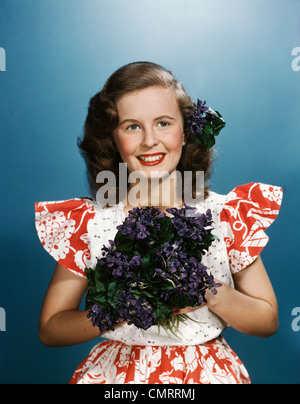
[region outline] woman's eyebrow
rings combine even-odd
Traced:
[[[123,120],[123,121],[119,123],[119,126],[123,125],[125,123],[138,123],[138,121],[134,119],[127,119]]]
[[[139,121],[135,119],[128,118],[119,123],[119,127],[120,126],[126,123],[139,123]],[[176,120],[176,119],[168,115],[164,115],[160,116],[154,119],[154,121],[156,121],[164,119],[172,120]]]
[[[162,115],[164,116],[160,116],[156,118],[155,117],[155,121],[165,119],[172,120],[176,120],[176,119],[168,115]]]

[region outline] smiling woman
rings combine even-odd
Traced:
[[[204,192],[206,196],[208,192],[212,151],[195,144],[195,135],[191,133],[188,122],[191,114],[194,109],[194,104],[181,83],[175,79],[172,73],[159,65],[148,62],[135,62],[122,67],[112,74],[105,84],[102,90],[91,99],[83,138],[78,140],[79,147],[86,162],[91,193],[95,197],[97,192],[104,184],[95,180],[99,172],[104,171],[112,172],[116,179],[115,193],[117,202],[126,196],[120,192],[119,164],[123,162],[125,158],[128,163],[128,176],[131,170],[141,170],[148,176],[152,166],[161,171],[167,170],[170,174],[176,166],[183,180],[180,199],[183,199],[184,181],[184,172],[192,172],[192,197],[196,197],[196,172],[204,172],[206,182]],[[161,160],[154,162],[153,154],[158,154],[162,155]],[[158,145],[158,141],[163,138],[165,142]],[[171,163],[172,158],[176,155],[175,162]],[[127,177],[128,190],[130,185]]]
[[[95,200],[88,198],[77,198],[65,201],[36,203],[36,227],[43,246],[58,262],[54,275],[46,295],[40,318],[40,339],[48,346],[63,346],[86,342],[102,334],[107,341],[98,343],[74,373],[70,383],[120,384],[124,383],[169,384],[190,383],[249,384],[250,379],[244,365],[223,338],[222,333],[228,325],[245,334],[266,337],[276,332],[278,325],[278,312],[276,298],[260,256],[262,250],[269,240],[264,232],[278,215],[282,197],[281,188],[255,182],[237,187],[225,196],[210,191],[206,182],[202,202],[189,206],[183,197],[184,206],[180,209],[175,208],[177,200],[165,208],[158,198],[157,206],[148,205],[155,193],[161,192],[160,183],[156,181],[156,189],[149,189],[140,203],[147,208],[133,207],[119,199],[114,206],[100,206]],[[83,138],[79,143],[87,164],[92,192],[102,185],[96,182],[99,172],[110,171],[117,179],[114,186],[116,190],[125,182],[124,192],[126,197],[132,190],[131,176],[139,172],[144,180],[141,190],[152,180],[157,169],[167,174],[203,171],[207,181],[211,162],[211,149],[219,132],[226,125],[220,114],[205,106],[205,102],[199,101],[195,104],[172,74],[160,66],[147,62],[138,62],[122,67],[108,79],[102,90],[91,99]],[[169,299],[171,305],[168,312],[173,324],[179,324],[172,333],[160,326],[159,317],[164,311],[162,303]],[[81,300],[86,292],[86,311],[79,310]],[[126,178],[119,174],[119,164],[127,167]],[[204,287],[209,282],[218,285],[218,289]],[[213,229],[213,236],[208,244],[204,241]],[[185,176],[181,175],[183,186],[180,193],[185,189]],[[175,195],[176,181],[169,193]],[[155,277],[157,287],[150,282]],[[189,300],[181,300],[186,293]],[[131,233],[136,234],[136,240],[131,238]],[[115,288],[119,281],[122,287]],[[165,210],[171,217],[165,217]]]
[[[121,123],[114,132],[114,138],[121,157],[124,163],[127,163],[129,172],[143,170],[147,176],[150,176],[151,170],[144,169],[144,167],[156,165],[159,170],[167,170],[170,174],[175,170],[179,162],[184,144],[185,144],[183,128],[183,122],[181,114],[176,98],[172,89],[159,86],[154,86],[123,96],[117,103],[117,107],[119,118]],[[131,122],[131,126],[127,126],[128,122]],[[165,112],[162,116],[160,112]]]
[[[123,162],[127,165],[129,173],[136,172],[142,172],[149,181],[146,199],[140,201],[141,206],[151,206],[153,200],[160,200],[166,191],[166,186],[164,181],[153,189],[154,179],[161,176],[162,171],[167,182],[169,192],[171,192],[171,200],[174,200],[174,206],[181,202],[176,202],[177,186],[176,181],[173,181],[171,190],[169,184],[167,173],[171,175],[177,168],[182,154],[182,148],[185,144],[185,136],[183,130],[183,121],[179,106],[172,88],[166,88],[162,86],[152,86],[147,88],[125,95],[118,100],[116,104],[120,123],[114,132],[114,139]],[[157,171],[152,171],[154,166]]]

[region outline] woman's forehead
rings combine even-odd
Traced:
[[[132,113],[140,114],[144,114],[151,111],[154,115],[158,113],[157,117],[158,116],[173,113],[171,114],[175,114],[179,112],[178,104],[173,90],[171,87],[167,88],[160,86],[152,86],[127,94],[120,98],[117,102],[117,107],[119,115],[122,116]]]

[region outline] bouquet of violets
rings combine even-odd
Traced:
[[[88,289],[86,297],[86,308],[94,326],[99,328],[100,333],[114,329],[115,325],[123,320],[145,330],[154,325],[162,326],[166,330],[174,331],[180,322],[189,317],[183,314],[173,315],[174,308],[179,309],[189,306],[196,307],[205,302],[205,293],[208,288],[214,293],[220,284],[216,284],[212,275],[208,274],[207,267],[201,263],[203,254],[207,252],[215,237],[212,233],[212,218],[211,211],[207,210],[206,214],[201,214],[194,208],[185,205],[182,209],[172,208],[166,210],[174,216],[170,217],[154,207],[140,208],[135,208],[130,211],[123,224],[117,227],[118,231],[113,241],[109,241],[109,247],[103,246],[102,250],[102,257],[98,258],[96,268],[85,268],[88,281]]]

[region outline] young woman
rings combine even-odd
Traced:
[[[101,91],[91,99],[83,139],[78,143],[86,162],[90,186],[93,198],[77,198],[65,201],[36,203],[36,228],[43,246],[58,262],[43,304],[40,320],[40,340],[48,346],[64,346],[82,343],[99,337],[99,331],[87,317],[88,311],[80,311],[79,307],[87,288],[85,268],[95,266],[102,247],[114,239],[118,226],[124,221],[129,211],[135,206],[128,197],[134,186],[128,179],[131,173],[140,172],[148,186],[146,192],[140,192],[138,203],[139,207],[154,206],[165,212],[168,207],[180,207],[185,203],[182,188],[175,179],[169,189],[170,205],[161,203],[164,194],[165,178],[176,171],[184,178],[184,171],[204,172],[205,182],[201,200],[194,205],[200,213],[211,209],[215,233],[218,237],[202,260],[221,286],[216,295],[207,290],[205,297],[207,301],[197,308],[174,309],[174,315],[188,313],[190,319],[179,325],[178,336],[173,336],[156,326],[144,330],[123,321],[110,331],[101,335],[105,340],[99,342],[74,373],[70,383],[170,383],[229,384],[250,383],[249,375],[238,357],[227,344],[221,334],[228,325],[243,333],[267,338],[276,332],[278,325],[277,303],[271,284],[259,254],[269,240],[264,231],[275,219],[279,212],[282,196],[281,188],[258,183],[239,186],[225,196],[210,191],[208,183],[212,158],[212,148],[199,142],[192,125],[195,105],[180,83],[164,67],[148,62],[137,62],[122,67],[109,78]],[[104,183],[97,182],[98,174],[105,171],[113,173],[116,179],[115,187],[108,190],[114,193],[116,203],[112,206],[103,206],[99,201],[99,192]],[[124,184],[119,171],[120,164],[126,164],[128,171],[124,196],[120,191]],[[152,181],[159,171],[166,173],[161,181]],[[193,197],[198,192],[193,183]]]

